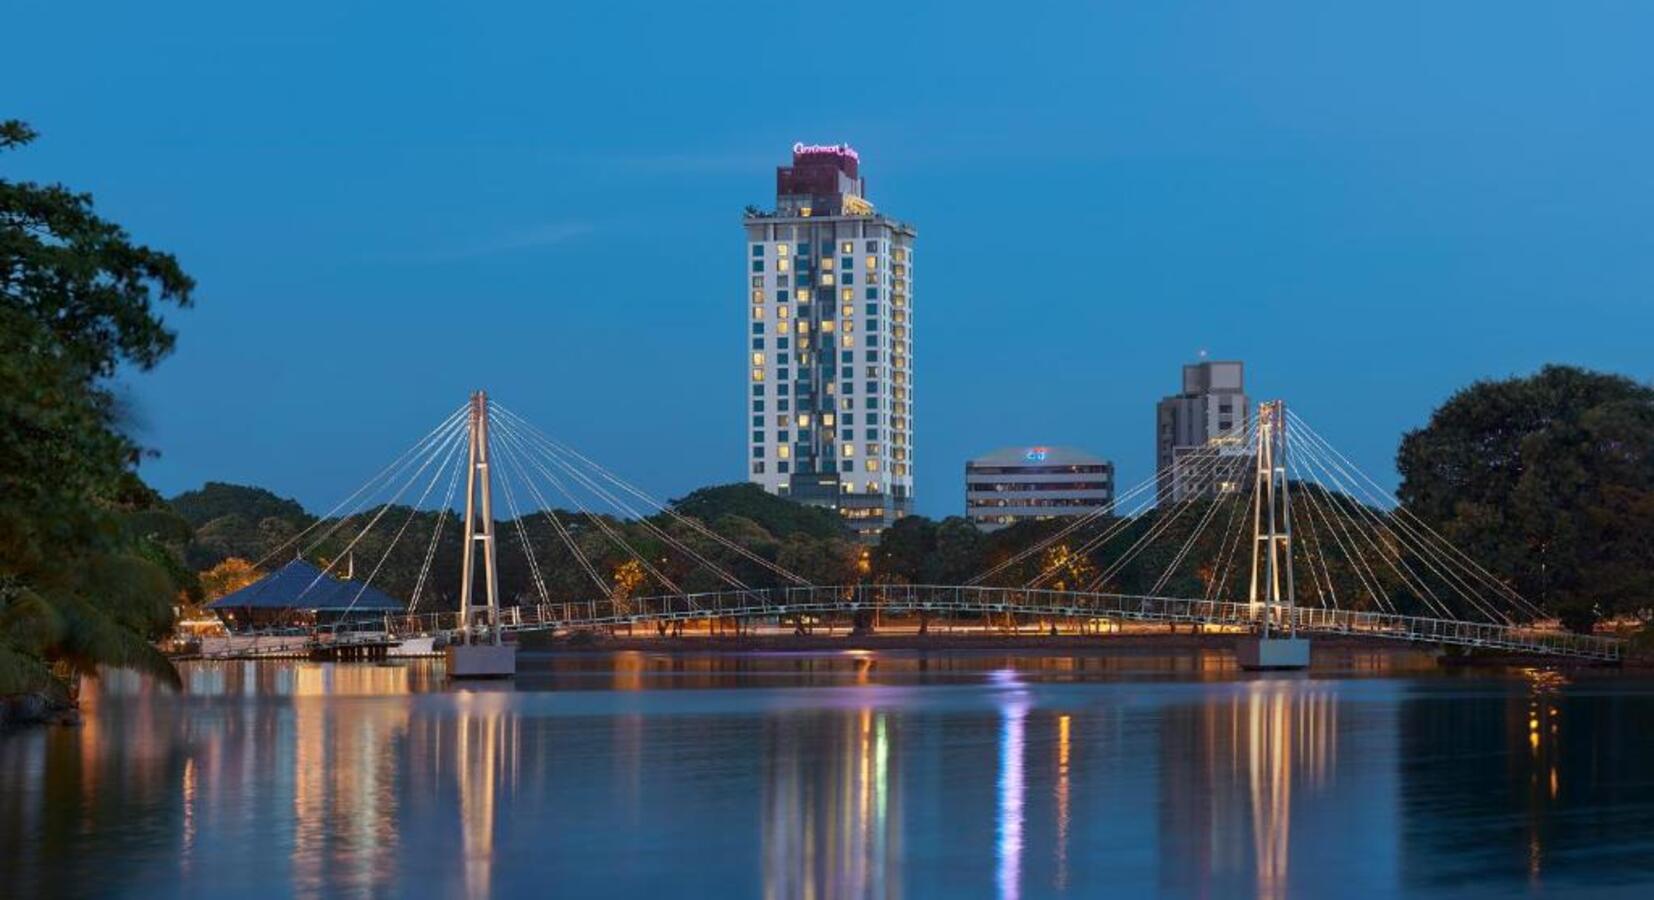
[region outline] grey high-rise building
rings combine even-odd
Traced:
[[[913,499],[913,277],[915,228],[878,213],[868,201],[856,151],[847,145],[794,145],[791,165],[777,168],[775,210],[749,208],[744,219],[749,299],[744,316],[748,332],[749,480],[780,496],[837,509],[862,540],[874,540],[883,528],[911,512]]]
[[[1235,490],[1246,473],[1247,450],[1243,440],[1249,420],[1249,401],[1244,389],[1244,364],[1239,361],[1206,361],[1182,366],[1182,392],[1164,398],[1157,403],[1156,440],[1157,503],[1181,501],[1193,495]]]

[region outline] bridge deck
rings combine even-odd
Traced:
[[[626,624],[641,624],[721,617],[785,617],[877,609],[890,613],[1003,614],[1160,623],[1183,623],[1254,628],[1262,624],[1263,610],[1242,602],[1131,595],[988,587],[860,585],[840,587],[811,587],[666,595],[616,600],[609,599],[517,606],[502,611],[504,630],[522,632]],[[1301,606],[1276,610],[1271,625],[1310,635],[1351,635],[1543,655],[1609,661],[1621,659],[1623,644],[1620,640],[1537,627]],[[387,630],[400,634],[429,634],[460,629],[457,612],[387,618]]]

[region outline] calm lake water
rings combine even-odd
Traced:
[[[1004,655],[778,654],[727,657],[626,654],[524,660],[537,671],[512,683],[451,690],[435,661],[393,666],[280,663],[189,663],[181,696],[121,675],[87,686],[85,726],[35,730],[0,738],[0,893],[8,897],[135,895],[826,897],[1257,896],[1654,896],[1654,681],[1622,676],[1564,676],[1542,671],[1442,673],[1416,656],[1355,656],[1305,675],[1247,677],[1223,654],[1097,658]]]

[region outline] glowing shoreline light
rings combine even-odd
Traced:
[[[827,154],[842,156],[859,162],[859,154],[848,143],[827,145],[809,144],[798,142],[793,145],[792,151],[796,155],[804,155]]]

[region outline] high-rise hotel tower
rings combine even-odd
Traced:
[[[794,145],[791,165],[778,167],[775,210],[748,209],[745,219],[748,289],[745,317],[748,327],[749,478],[771,492],[800,502],[836,508],[862,540],[874,540],[883,528],[911,512],[913,492],[913,389],[912,366],[914,227],[877,213],[867,198],[856,151],[847,145]]]

